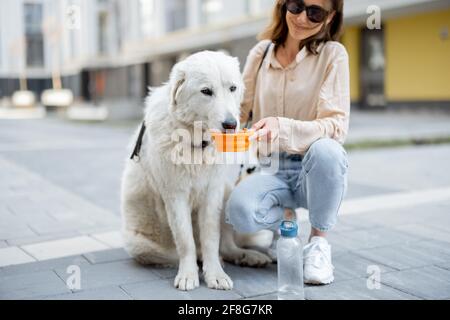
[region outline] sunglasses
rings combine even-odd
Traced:
[[[306,6],[303,0],[286,0],[286,8],[291,14],[297,15],[301,13],[306,10],[306,14],[309,20],[314,23],[321,23],[325,20],[329,13],[329,12],[322,7],[317,5]]]

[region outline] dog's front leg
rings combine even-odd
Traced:
[[[191,214],[191,210],[186,195],[178,195],[165,200],[165,205],[169,223],[179,258],[179,268],[174,283],[175,287],[181,290],[193,290],[194,288],[199,286],[198,268],[196,258],[197,257],[193,232]]]
[[[229,276],[224,271],[221,265],[219,255],[220,233],[220,216],[223,200],[223,193],[215,191],[214,194],[207,195],[205,200],[200,207],[199,212],[199,220],[200,238],[203,261],[203,272],[205,281],[208,287],[216,289],[231,290],[233,287],[233,283]]]

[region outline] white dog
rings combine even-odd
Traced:
[[[199,285],[197,258],[201,259],[204,279],[208,287],[219,289],[232,289],[232,281],[222,268],[219,251],[224,259],[242,265],[261,266],[271,262],[269,257],[258,251],[240,248],[236,245],[232,228],[223,222],[223,208],[234,181],[230,181],[227,166],[205,163],[205,154],[214,157],[216,152],[207,133],[209,129],[239,129],[240,104],[243,96],[244,88],[237,59],[218,52],[205,51],[190,56],[174,66],[168,83],[154,90],[147,100],[144,124],[134,135],[131,143],[136,144],[133,160],[129,159],[126,163],[122,181],[122,200],[123,234],[126,250],[139,262],[145,264],[178,265],[178,272],[173,285],[182,290],[192,290]],[[201,129],[206,134],[199,139],[180,141],[172,139],[175,131],[183,130],[193,136],[195,121],[202,121]],[[201,152],[201,161],[197,164],[183,163],[177,151],[181,144],[184,151]]]

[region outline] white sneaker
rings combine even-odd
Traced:
[[[311,238],[311,241],[305,246],[303,250],[304,268],[304,282],[310,284],[330,284],[334,279],[333,273],[334,267],[331,262],[331,247],[326,239],[322,237],[315,236]]]

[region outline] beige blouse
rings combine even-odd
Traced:
[[[244,99],[241,105],[241,124],[247,121],[249,112],[253,109],[253,123],[265,117],[278,117],[280,126],[279,141],[281,151],[297,154],[304,154],[312,143],[321,138],[327,137],[334,139],[343,144],[347,135],[349,123],[350,103],[349,65],[347,52],[342,44],[332,41],[321,44],[318,49],[319,54],[315,55],[308,53],[305,47],[298,53],[295,60],[284,69],[275,57],[274,46],[270,40],[262,40],[249,52],[243,74],[244,81],[246,88]],[[265,50],[270,43],[270,47],[258,74],[258,68]]]

